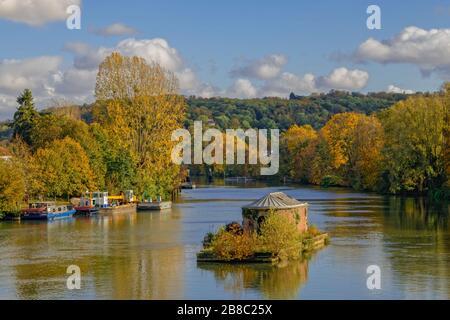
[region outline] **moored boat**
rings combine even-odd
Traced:
[[[172,202],[170,201],[160,201],[158,202],[142,202],[138,204],[137,209],[141,211],[150,210],[164,210],[171,209],[172,205]]]
[[[79,202],[79,206],[74,207],[77,216],[89,216],[97,214],[99,211],[99,207],[95,204],[101,204],[101,197],[98,195],[102,193],[97,192],[97,193],[86,192],[82,194],[82,195]],[[94,197],[95,194],[95,199]]]
[[[183,189],[196,189],[196,185],[190,182],[183,182],[185,183],[181,183],[180,188]]]
[[[58,205],[54,202],[35,202],[30,204],[28,209],[22,209],[21,220],[54,220],[72,217],[76,212],[71,205]]]

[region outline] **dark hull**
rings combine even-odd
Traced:
[[[21,220],[28,221],[26,220],[33,221],[51,221],[55,220],[68,218],[72,217],[75,213],[77,211],[73,210],[69,210],[69,211],[59,213],[25,213],[21,216]]]
[[[99,213],[99,208],[90,208],[86,209],[76,209],[76,212],[74,216],[90,216],[95,215]]]

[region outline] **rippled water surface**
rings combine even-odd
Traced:
[[[379,196],[374,194],[357,193],[342,189],[324,189],[305,187],[262,187],[247,185],[246,187],[228,186],[211,186],[183,192],[183,198],[167,213],[147,212],[106,215],[88,219],[80,218],[48,223],[8,222],[0,223],[0,299],[261,299],[380,299],[403,298],[450,299],[450,234],[448,205],[431,206],[421,199]],[[240,207],[272,191],[282,191],[298,199],[308,201],[310,205],[309,221],[330,234],[331,244],[306,261],[297,261],[284,266],[196,264],[195,254],[200,248],[203,235],[230,221],[242,219]],[[366,284],[368,265],[377,265],[381,268],[382,290],[368,291]],[[68,290],[66,286],[68,265],[79,265],[82,273],[81,290]]]

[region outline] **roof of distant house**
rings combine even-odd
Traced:
[[[269,194],[258,200],[250,204],[243,207],[245,209],[289,209],[309,205],[305,202],[301,202],[289,196],[282,192],[275,192]]]
[[[8,157],[12,155],[10,151],[7,148],[0,146],[0,157]]]

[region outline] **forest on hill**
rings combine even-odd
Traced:
[[[333,90],[328,93],[314,94],[307,96],[297,96],[292,93],[288,99],[273,97],[250,99],[212,98],[189,97],[187,101],[188,109],[184,126],[188,127],[196,120],[202,120],[205,124],[214,122],[214,126],[220,129],[235,128],[249,129],[254,128],[264,129],[277,128],[283,131],[294,125],[310,125],[316,129],[321,128],[335,114],[346,112],[354,112],[363,113],[368,115],[386,108],[408,97],[404,94],[380,92],[364,94]]]
[[[297,96],[292,93],[288,99],[273,97],[249,99],[237,99],[218,97],[210,98],[192,97],[186,97],[186,117],[183,124],[186,128],[190,127],[194,121],[202,120],[205,125],[209,124],[221,130],[237,128],[247,129],[252,128],[266,129],[277,128],[283,131],[294,125],[310,125],[315,129],[320,129],[335,114],[346,112],[355,112],[369,115],[386,108],[410,96],[405,94],[380,92],[364,94],[354,92],[338,91],[333,90],[328,93],[314,94],[307,96]],[[58,115],[64,115],[90,123],[93,121],[92,110],[94,105],[81,105],[48,107],[40,112],[44,114],[50,113]],[[11,137],[13,131],[9,125],[10,121],[4,121],[0,126],[0,139],[6,139]]]

